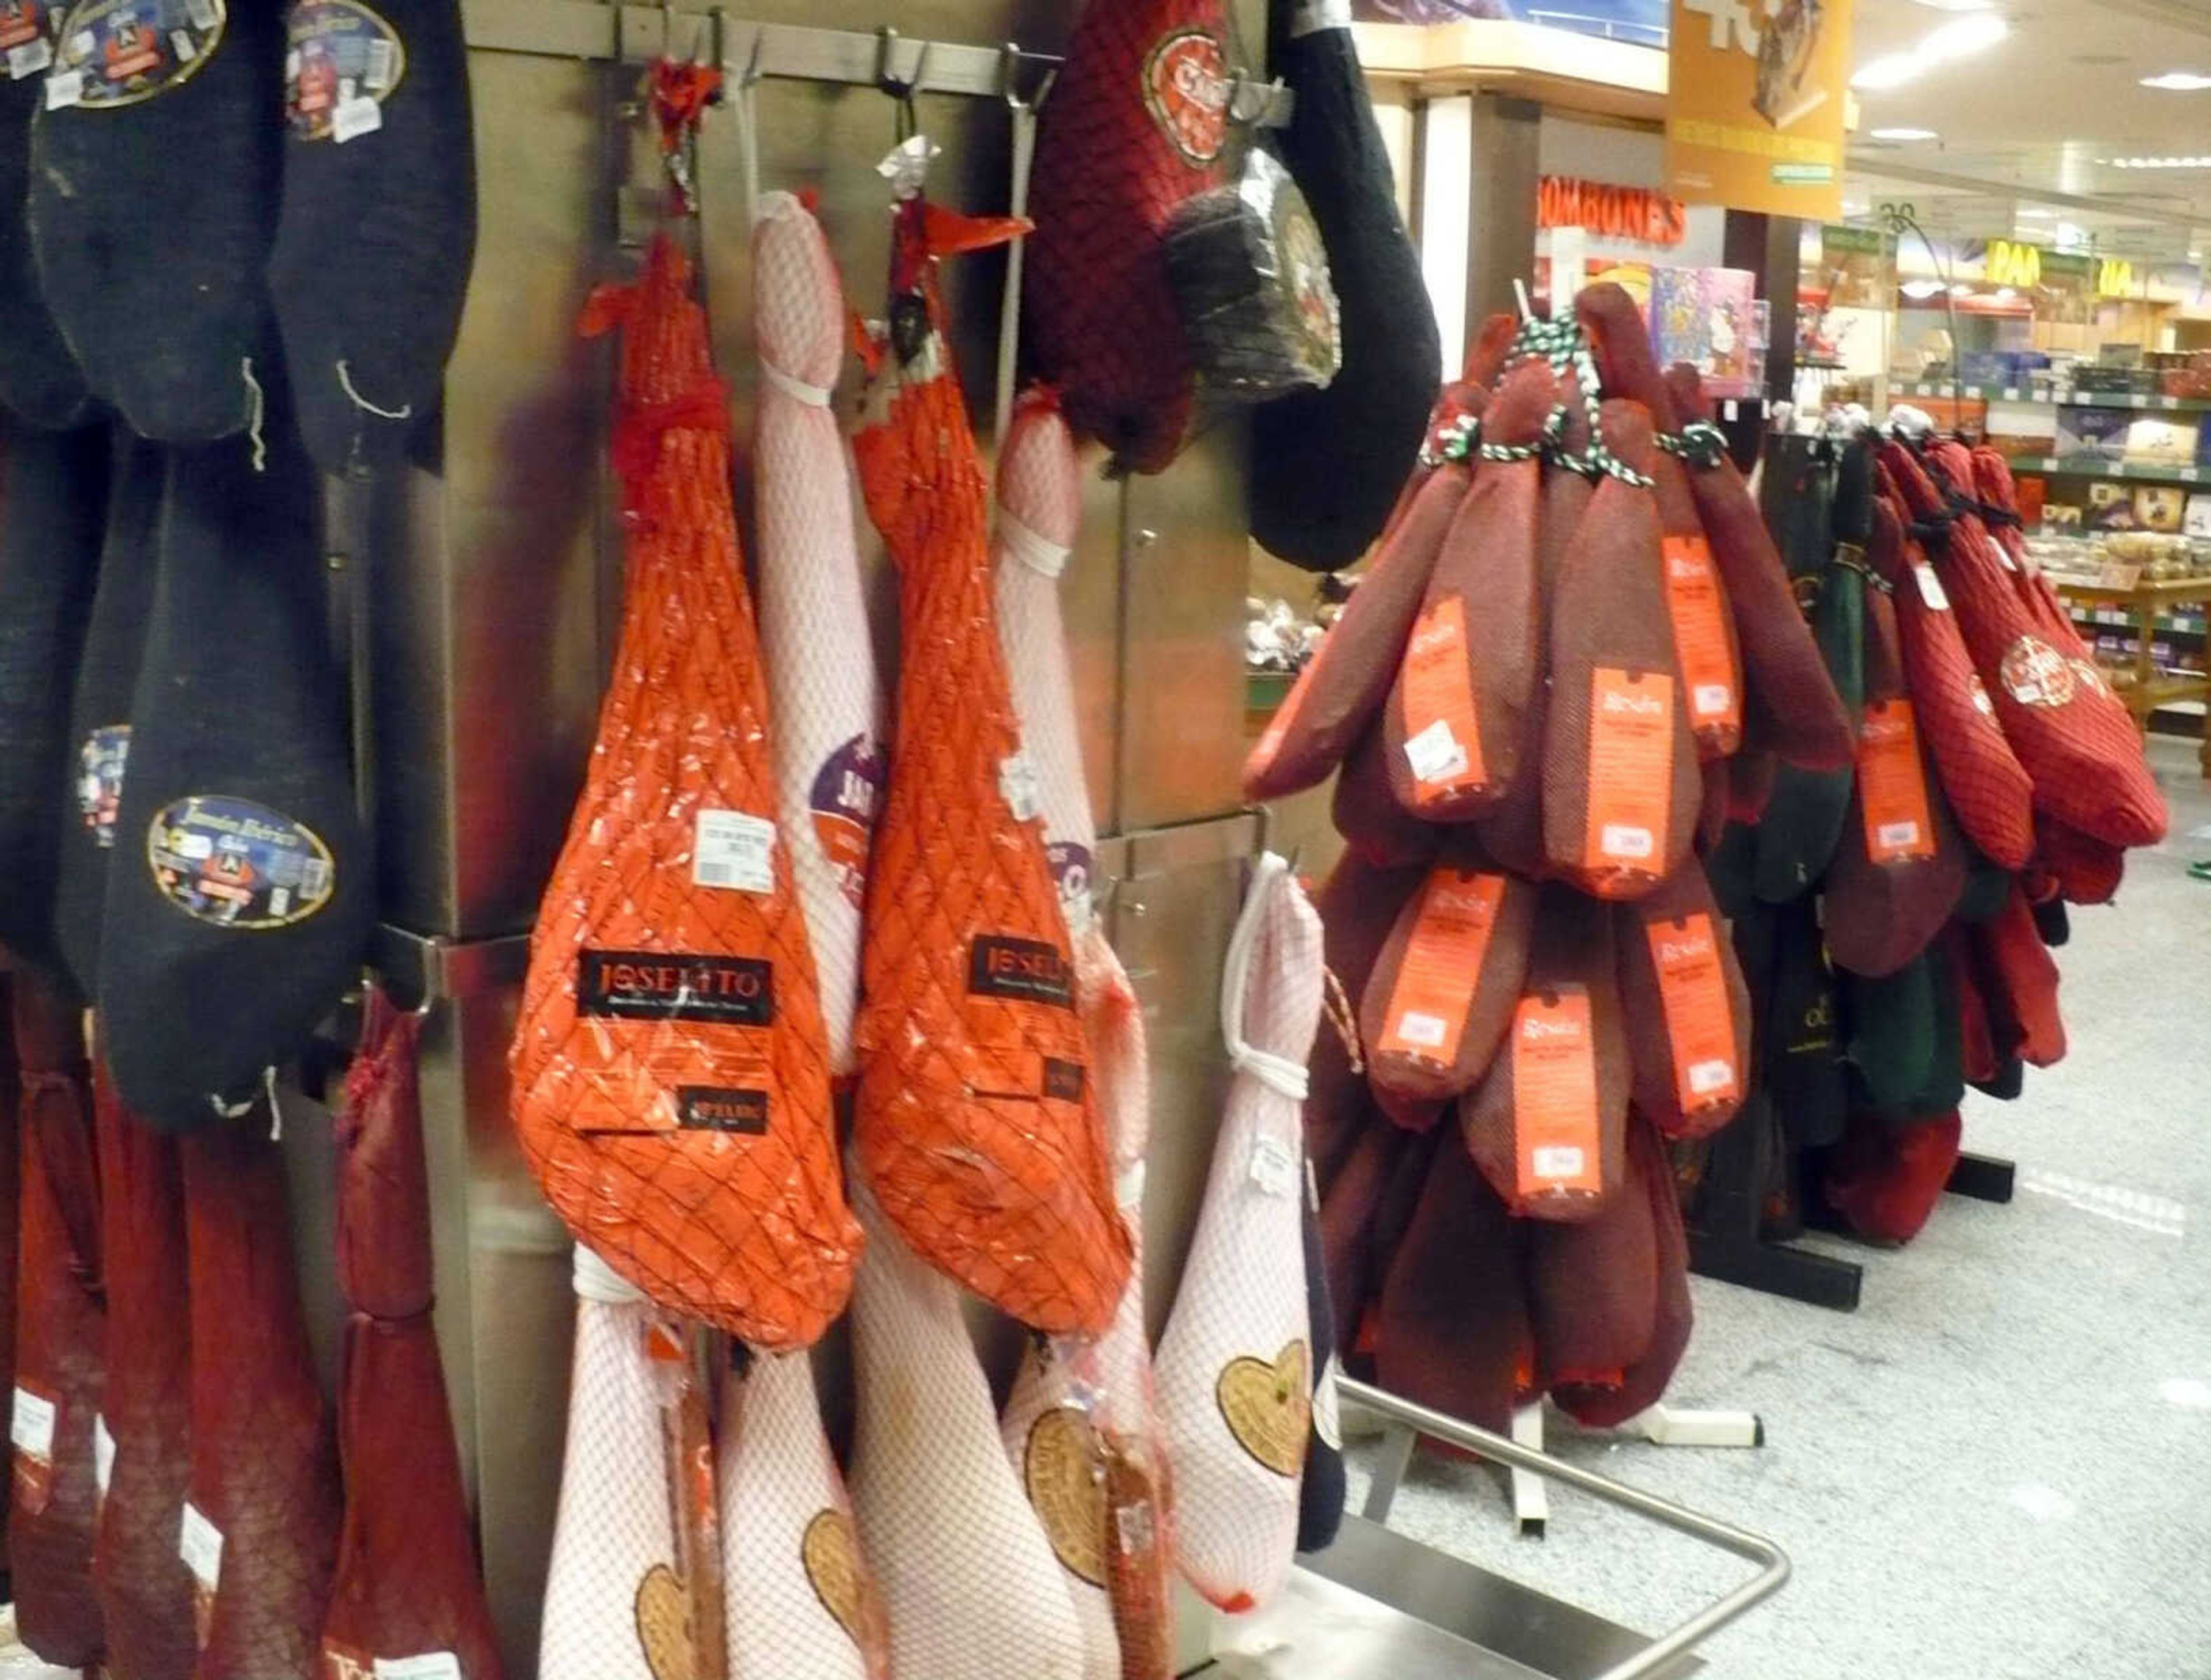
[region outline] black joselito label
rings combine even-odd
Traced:
[[[1045,1004],[1069,1010],[1073,1008],[1072,978],[1069,961],[1056,947],[1049,943],[1008,936],[978,935],[971,945],[969,993]]]
[[[1046,1057],[1043,1061],[1043,1094],[1045,1097],[1078,1102],[1084,1094],[1085,1070],[1081,1064]]]
[[[771,1025],[774,1017],[772,963],[761,960],[712,955],[590,949],[579,952],[577,991],[578,1012],[584,1016],[631,1020],[675,1020],[757,1026]]]
[[[681,1128],[763,1136],[768,1129],[769,1101],[767,1092],[757,1089],[683,1086],[675,1091]]]

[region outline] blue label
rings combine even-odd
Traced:
[[[261,931],[288,926],[305,919],[327,905],[335,889],[335,862],[320,836],[276,810],[251,801],[215,795],[196,795],[174,802],[156,815],[148,832],[148,859],[159,889],[173,905],[193,918],[225,928]]]
[[[836,869],[845,896],[857,907],[863,904],[872,833],[886,779],[886,763],[875,742],[865,734],[853,737],[829,755],[815,778],[809,801],[815,836],[826,857]]]
[[[70,98],[58,102],[89,108],[127,106],[151,98],[189,79],[216,52],[223,38],[227,20],[226,0],[88,0],[68,14],[51,81],[72,76]]]
[[[397,88],[406,70],[406,51],[396,29],[378,13],[356,0],[295,0],[288,15],[288,55],[286,64],[287,119],[295,137],[312,140],[349,137],[338,131],[348,113],[360,110],[361,101],[380,106]]]
[[[76,788],[79,809],[84,823],[100,849],[112,849],[115,843],[115,831],[130,737],[130,726],[123,724],[94,730],[81,747]]]

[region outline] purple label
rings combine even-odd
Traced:
[[[817,841],[838,873],[844,894],[856,908],[862,905],[873,828],[886,779],[885,761],[874,741],[864,734],[853,737],[829,755],[815,779],[809,801]]]

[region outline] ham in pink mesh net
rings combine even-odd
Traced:
[[[136,1680],[187,1680],[197,1661],[192,1581],[177,1546],[190,1475],[191,1358],[185,1201],[177,1142],[154,1131],[125,1111],[108,1081],[100,1077],[94,1088],[109,1336],[100,1425],[109,1443],[94,1562],[111,1668]]]
[[[500,1680],[502,1671],[476,1556],[434,1327],[427,1177],[415,1058],[421,1019],[396,1010],[380,989],[370,989],[360,1051],[346,1080],[346,1107],[336,1129],[340,1154],[336,1241],[340,1287],[351,1308],[343,1344],[338,1428],[347,1496],[336,1571],[322,1633],[324,1657],[342,1680],[373,1674],[380,1664],[443,1654],[463,1680]]]
[[[1704,865],[1693,859],[1651,895],[1616,913],[1621,997],[1633,1075],[1633,1100],[1639,1112],[1668,1137],[1689,1139],[1708,1136],[1733,1120],[1750,1091],[1753,1009],[1727,924],[1714,901]]]
[[[336,1439],[314,1371],[296,1282],[284,1166],[270,1111],[258,1103],[247,1117],[193,1132],[181,1141],[187,1218],[192,1366],[190,1496],[180,1525],[180,1552],[193,1575],[201,1652],[197,1680],[312,1680],[320,1673],[321,1633],[336,1562],[342,1512]]]
[[[18,1628],[23,1643],[47,1663],[69,1669],[88,1666],[101,1656],[104,1633],[93,1572],[95,1514],[95,1419],[101,1404],[106,1318],[102,1290],[100,1211],[91,1097],[78,1011],[54,986],[27,967],[17,969],[11,982],[14,1040],[20,1079],[21,1192],[12,1435],[14,1447],[8,1550]]]
[[[826,1438],[811,1368],[805,1356],[748,1356],[738,1353],[723,1378],[715,1454],[724,1555],[727,1680],[888,1680],[889,1643],[881,1601],[861,1550],[849,1498]]]
[[[1322,923],[1279,857],[1261,858],[1228,951],[1222,994],[1222,1028],[1233,1071],[1196,1232],[1157,1359],[1160,1416],[1176,1494],[1175,1558],[1190,1585],[1215,1607],[1233,1614],[1268,1603],[1287,1580],[1293,1552],[1313,1388],[1302,1258],[1301,1201],[1305,1188],[1299,1113],[1324,994]]]
[[[1669,1160],[1652,1129],[1634,1122],[1629,1131],[1630,1175],[1650,1200],[1656,1239],[1657,1289],[1652,1333],[1643,1356],[1623,1372],[1617,1385],[1555,1385],[1551,1398],[1575,1420],[1591,1428],[1614,1428],[1661,1401],[1687,1346],[1694,1319],[1688,1281],[1689,1252],[1678,1190]]]
[[[832,1070],[841,1077],[853,1071],[852,1020],[857,1004],[862,903],[874,825],[884,778],[881,700],[862,580],[845,443],[828,401],[846,349],[846,317],[842,286],[821,228],[798,197],[776,191],[763,197],[752,237],[760,377],[754,473],[760,634],[774,727],[772,742],[781,824],[814,955]]]

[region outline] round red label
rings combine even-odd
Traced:
[[[1195,29],[1168,34],[1155,45],[1145,64],[1143,93],[1148,109],[1180,155],[1194,166],[1208,166],[1220,156],[1226,144],[1232,86],[1222,45],[1215,36]]]
[[[2032,635],[2022,635],[2003,656],[2000,671],[2005,688],[2014,700],[2023,705],[2055,708],[2065,706],[2074,699],[2076,679],[2072,665],[2053,647]]]

